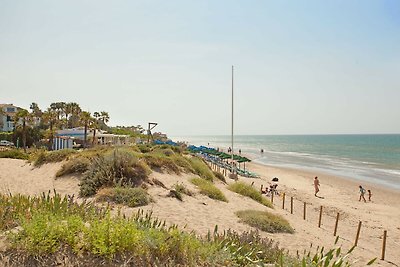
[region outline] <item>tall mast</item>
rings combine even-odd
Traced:
[[[231,107],[232,107],[231,114],[231,165],[232,163],[231,167],[232,169],[231,168],[232,173],[234,173],[234,169],[233,154],[233,148],[234,141],[233,137],[234,125],[234,89],[234,67],[232,64],[232,97],[231,102],[232,100]]]

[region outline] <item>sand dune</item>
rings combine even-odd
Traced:
[[[375,257],[380,258],[383,230],[388,230],[386,261],[377,261],[377,266],[400,266],[400,192],[388,190],[370,185],[365,185],[367,189],[372,189],[373,194],[372,201],[367,203],[358,201],[358,183],[332,176],[319,173],[310,173],[304,171],[270,167],[254,164],[248,164],[251,170],[261,174],[261,179],[240,178],[240,180],[250,183],[254,181],[254,187],[259,188],[261,184],[267,185],[271,178],[276,176],[280,178],[278,189],[281,195],[274,198],[275,210],[269,209],[254,201],[227,190],[223,183],[217,181],[217,185],[229,199],[228,203],[216,201],[197,193],[193,196],[184,196],[183,203],[173,198],[167,197],[169,190],[156,186],[150,186],[149,191],[156,202],[141,208],[147,210],[152,210],[154,215],[170,223],[174,223],[203,235],[209,231],[213,231],[216,224],[221,232],[224,229],[233,229],[239,232],[250,230],[250,226],[240,223],[234,212],[245,209],[267,210],[284,216],[296,230],[295,234],[274,234],[262,233],[262,235],[274,239],[293,253],[310,248],[311,242],[313,247],[322,246],[329,248],[333,247],[334,240],[333,231],[337,212],[341,213],[337,232],[340,237],[339,243],[347,250],[354,244],[358,222],[363,221],[358,246],[351,257],[360,261],[354,266],[364,266],[367,261]],[[63,194],[79,194],[78,178],[71,176],[54,179],[55,172],[60,168],[61,164],[47,164],[39,168],[35,168],[23,160],[0,159],[0,188],[2,192],[7,192],[27,194],[37,194],[54,189]],[[197,188],[187,180],[194,175],[183,175],[179,176],[154,172],[151,177],[161,180],[169,189],[176,183],[183,183],[192,191],[197,192]],[[321,186],[320,194],[324,199],[314,197],[312,182],[314,175],[319,175]],[[318,219],[321,204],[323,208],[322,225],[318,228]],[[294,214],[290,214],[290,196],[294,197]],[[307,219],[303,220],[303,202],[307,202]],[[138,208],[125,208],[124,213],[131,214],[136,212]],[[282,209],[282,195],[284,191],[286,195],[285,209]],[[228,179],[228,183],[234,182]]]

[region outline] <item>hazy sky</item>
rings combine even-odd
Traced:
[[[36,102],[43,108],[56,101],[78,102],[83,109],[91,111],[108,111],[111,117],[110,125],[146,125],[150,121],[160,123],[156,129],[172,135],[230,134],[231,90],[231,65],[235,65],[235,134],[304,134],[347,133],[400,133],[400,1],[337,1],[228,1],[149,0],[135,1],[30,1],[0,0],[0,103],[11,103],[28,109],[31,102]]]

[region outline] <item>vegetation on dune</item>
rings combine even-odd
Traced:
[[[77,203],[71,198],[49,193],[41,196],[30,197],[21,195],[0,195],[0,231],[8,231],[6,235],[7,239],[1,252],[1,259],[7,259],[8,266],[54,266],[59,264],[60,258],[73,265],[86,266],[96,266],[100,265],[115,266],[127,265],[146,266],[260,266],[271,264],[277,266],[334,266],[350,266],[346,259],[351,250],[343,255],[340,248],[333,249],[326,252],[319,248],[316,252],[305,251],[303,256],[296,258],[291,256],[270,239],[261,237],[257,231],[246,232],[239,234],[230,230],[219,235],[216,227],[214,233],[202,238],[192,233],[187,233],[181,230],[175,225],[167,226],[165,222],[152,217],[151,213],[144,213],[140,210],[130,219],[119,213],[112,218],[109,208],[100,208],[90,203]]]
[[[150,168],[160,170],[164,170],[178,174],[181,172],[178,166],[171,157],[163,153],[158,151],[159,152],[149,152],[144,154],[143,157],[145,161]]]
[[[60,162],[67,159],[72,155],[77,153],[77,151],[72,149],[61,149],[63,150],[49,151],[40,150],[37,154],[33,156],[34,158],[34,166],[38,167],[44,165],[42,164],[51,163]]]
[[[242,210],[244,211],[239,211],[235,213],[241,220],[243,222],[260,230],[271,233],[294,233],[294,231],[287,220],[286,220],[281,216],[270,213],[265,211],[251,210]]]
[[[215,177],[212,171],[208,166],[202,159],[195,157],[191,157],[189,160],[189,162],[195,173],[196,174],[205,179],[209,181],[214,181]]]
[[[80,196],[91,196],[95,194],[100,187],[129,186],[134,187],[139,185],[148,178],[150,171],[147,165],[142,161],[135,157],[130,153],[124,151],[114,150],[112,153],[97,157],[92,159],[92,162],[88,170],[84,174],[83,178],[80,184]]]
[[[226,179],[225,179],[224,175],[219,172],[215,171],[213,171],[213,173],[216,178],[224,183],[226,183]]]
[[[189,189],[188,190],[184,184],[180,184],[176,183],[175,185],[174,183],[173,189],[170,190],[169,195],[170,197],[174,197],[181,201],[183,201],[183,194],[190,196],[194,195],[193,194]]]
[[[97,201],[104,202],[112,202],[118,204],[122,204],[131,207],[145,206],[146,205],[153,201],[152,197],[148,194],[146,190],[142,188],[118,187],[112,188],[106,188],[102,189],[97,193],[96,197]]]
[[[200,191],[200,193],[205,195],[209,197],[210,198],[221,201],[228,202],[227,198],[225,196],[222,192],[222,191],[218,189],[215,185],[208,181],[204,179],[200,178],[192,178],[190,181],[195,185],[199,187]]]
[[[0,158],[4,158],[21,159],[25,160],[29,159],[29,155],[26,153],[20,150],[16,149],[12,149],[8,150],[0,151]]]
[[[246,183],[242,182],[236,182],[229,185],[228,188],[230,190],[237,193],[250,198],[270,208],[274,208],[271,202],[267,199],[263,197],[261,193],[250,185]]]
[[[89,169],[90,161],[88,158],[79,156],[81,157],[75,157],[62,165],[60,170],[57,171],[56,176],[56,177],[60,177],[69,174],[73,174],[75,173],[82,174]]]

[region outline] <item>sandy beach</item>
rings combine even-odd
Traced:
[[[262,235],[273,239],[293,254],[300,253],[305,249],[312,247],[323,246],[327,248],[333,248],[335,239],[333,235],[336,215],[340,214],[337,233],[340,237],[339,243],[345,250],[351,248],[355,241],[358,224],[362,222],[358,245],[352,254],[351,260],[358,260],[353,266],[363,266],[371,259],[377,257],[376,266],[400,266],[400,192],[363,183],[364,188],[372,190],[372,201],[366,203],[358,201],[359,195],[358,190],[359,182],[319,173],[314,173],[298,170],[272,167],[250,163],[247,168],[261,175],[261,179],[255,179],[240,177],[239,180],[254,184],[256,188],[267,185],[273,177],[279,177],[278,189],[281,195],[274,197],[275,210],[271,210],[252,200],[227,190],[226,185],[221,182],[216,182],[217,186],[222,190],[228,199],[228,203],[212,200],[198,193],[191,197],[185,195],[183,203],[173,198],[167,197],[169,190],[156,186],[150,186],[149,191],[156,202],[141,208],[153,212],[154,216],[164,219],[169,223],[173,223],[202,235],[214,230],[216,224],[220,232],[226,229],[233,229],[239,232],[246,231],[252,228],[240,222],[234,213],[239,210],[249,209],[266,210],[283,215],[290,223],[295,230],[295,234],[275,234],[261,233]],[[79,191],[79,177],[71,176],[55,179],[55,173],[62,164],[47,164],[39,168],[35,168],[25,161],[9,159],[0,159],[0,188],[3,193],[9,192],[33,195],[55,189],[62,194],[77,195]],[[169,189],[176,183],[183,183],[191,190],[196,192],[196,187],[187,180],[194,175],[175,175],[153,172],[152,177],[161,180]],[[387,240],[385,261],[380,260],[382,244],[383,230],[387,230]],[[314,197],[313,178],[319,176],[321,186],[319,195],[324,198]],[[137,208],[125,208],[124,212],[129,215],[137,211]],[[318,227],[319,212],[322,205],[323,209],[321,227]],[[307,203],[306,220],[303,219],[303,202]],[[290,213],[290,196],[294,199],[293,214]],[[284,192],[286,197],[285,208],[282,209],[282,198]],[[228,183],[235,182],[227,178]]]

